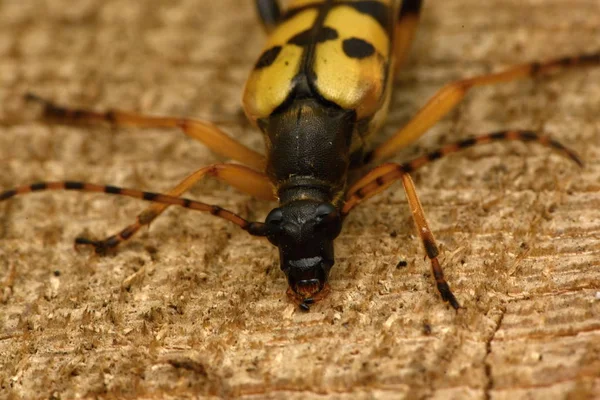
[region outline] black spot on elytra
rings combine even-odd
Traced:
[[[276,59],[283,48],[280,46],[275,46],[263,52],[259,58],[255,66],[255,69],[259,69],[267,67],[273,64]]]
[[[375,49],[373,45],[369,43],[362,39],[356,38],[351,38],[343,41],[343,50],[346,55],[351,58],[359,59],[363,59],[371,56],[375,53]]]
[[[330,40],[334,40],[338,38],[338,34],[336,30],[332,28],[328,27],[324,27],[315,34],[313,33],[312,29],[308,29],[296,35],[289,39],[287,43],[295,45],[302,47],[308,46],[314,43],[320,43],[325,42]]]

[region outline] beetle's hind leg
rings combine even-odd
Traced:
[[[402,2],[395,29],[394,38],[395,71],[398,72],[406,60],[417,29],[422,5],[422,0],[406,0]]]
[[[210,176],[225,182],[239,190],[260,199],[269,200],[274,200],[274,189],[268,177],[264,174],[243,166],[234,164],[215,164],[200,169],[188,176],[165,195],[179,197],[204,177]],[[168,208],[170,204],[153,204],[138,215],[135,221],[117,233],[102,240],[94,240],[79,236],[75,241],[75,245],[93,245],[97,254],[104,254],[115,248],[120,244],[129,239],[144,226],[148,225]]]
[[[238,161],[258,170],[264,170],[265,160],[264,156],[250,149],[232,138],[212,123],[205,121],[194,119],[171,117],[149,116],[126,111],[116,110],[101,112],[78,108],[64,107],[42,98],[34,94],[28,93],[25,99],[41,104],[43,108],[43,117],[51,121],[68,124],[109,124],[116,127],[157,128],[179,128],[188,136],[202,143],[213,152],[226,158]]]

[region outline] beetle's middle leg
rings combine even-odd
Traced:
[[[235,164],[214,164],[200,169],[191,174],[176,186],[165,194],[169,196],[180,196],[200,180],[208,175],[225,182],[239,190],[260,199],[269,200],[275,200],[273,185],[268,177],[264,174],[243,166]],[[90,245],[94,246],[96,253],[103,254],[129,239],[144,226],[149,224],[169,207],[169,204],[154,203],[137,216],[136,221],[115,234],[110,236],[103,240],[93,240],[79,236],[74,242],[78,245]]]
[[[417,113],[404,127],[394,133],[392,137],[376,148],[366,157],[366,163],[381,161],[392,156],[396,152],[413,142],[457,106],[470,90],[475,87],[502,83],[535,76],[552,72],[561,69],[586,66],[600,66],[600,53],[594,53],[585,55],[561,58],[543,62],[535,62],[519,65],[505,70],[501,72],[483,75],[450,83],[437,92]]]

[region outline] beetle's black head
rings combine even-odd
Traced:
[[[342,223],[339,212],[332,204],[313,200],[295,200],[271,211],[266,219],[269,240],[280,249],[280,265],[287,278],[291,289],[302,299],[308,299],[323,289],[328,278],[329,272],[334,263],[334,254],[333,241],[340,234]]]

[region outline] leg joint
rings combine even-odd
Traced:
[[[439,251],[436,244],[434,240],[429,238],[424,238],[423,241],[426,253],[429,259],[433,259],[435,258],[439,255]]]

